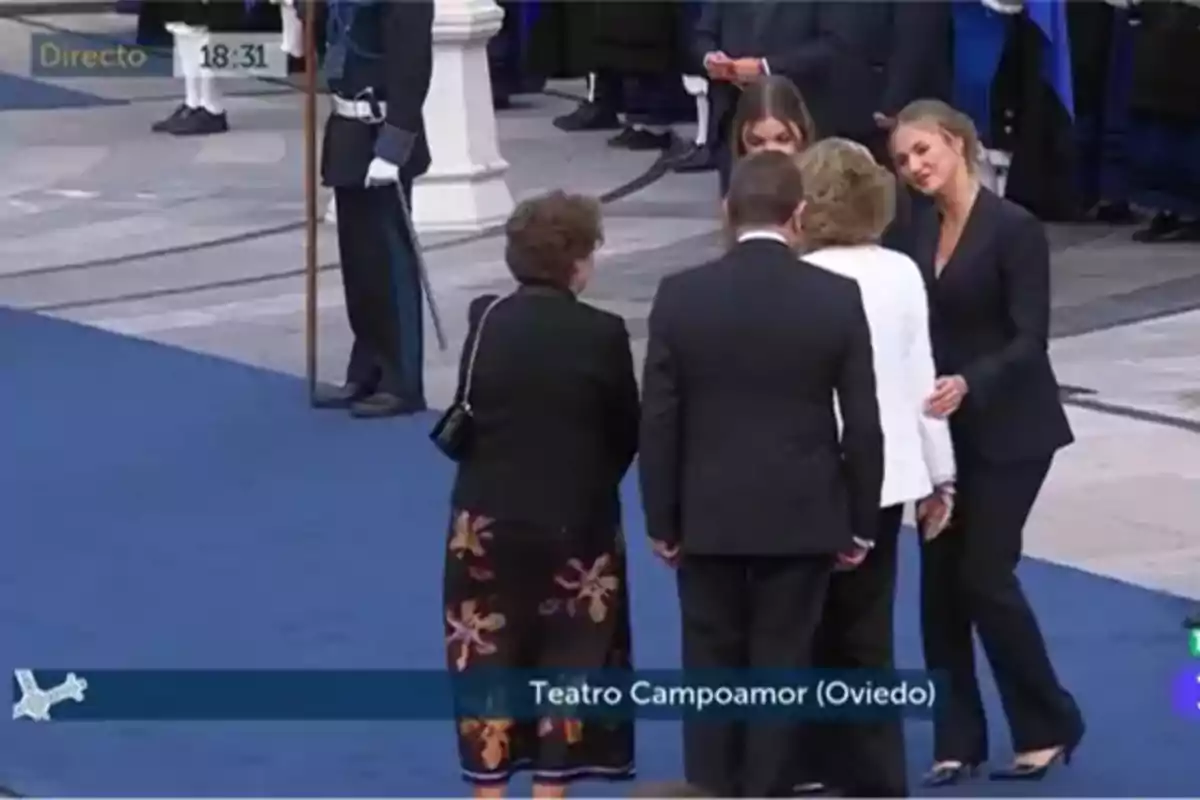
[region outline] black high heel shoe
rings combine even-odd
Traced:
[[[996,781],[1038,781],[1044,779],[1060,762],[1064,766],[1070,766],[1075,746],[1068,747],[1064,746],[1057,749],[1050,759],[1043,764],[1015,763],[1010,767],[994,771],[990,774],[990,779]]]
[[[930,788],[953,786],[975,777],[982,765],[982,761],[972,762],[958,762],[946,761],[934,765],[922,778],[922,785]]]

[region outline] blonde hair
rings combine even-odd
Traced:
[[[896,182],[890,171],[878,164],[864,145],[844,139],[830,138],[818,142],[798,156],[805,187],[805,207],[801,218],[807,247],[853,246],[878,242],[895,217],[896,196]]]
[[[982,150],[976,126],[971,117],[940,100],[931,99],[915,100],[903,108],[892,121],[892,132],[902,125],[932,126],[945,137],[957,139],[962,143],[964,157],[968,171],[975,175],[981,163]]]

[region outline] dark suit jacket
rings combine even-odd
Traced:
[[[688,555],[829,555],[850,547],[853,535],[873,541],[881,494],[883,447],[868,325],[857,283],[799,261],[786,246],[770,240],[745,241],[719,260],[663,279],[652,307],[645,365],[639,472],[648,533],[652,539],[680,543]],[[840,443],[834,410],[834,390],[845,422]]]
[[[554,288],[524,287],[495,307],[483,326],[470,400],[475,414],[475,441],[468,457],[460,464],[452,495],[455,506],[501,519],[553,527],[618,524],[620,517],[618,487],[636,452],[639,416],[639,398],[627,331],[622,318],[578,301],[572,294]],[[494,297],[478,297],[469,308],[470,330],[460,366],[460,386],[481,314]]]
[[[924,96],[945,96],[949,90],[951,16],[948,2],[831,2],[827,0],[757,1],[751,2],[707,2],[696,25],[695,56],[701,75],[704,54],[720,50],[732,57],[765,57],[773,74],[787,75],[802,92],[821,135],[843,136],[872,144],[880,138],[872,116],[877,111],[893,114],[909,102]],[[719,84],[712,89],[713,116],[719,119],[737,105],[738,89],[728,84]]]
[[[343,0],[328,12],[347,15],[347,28],[328,40],[327,74],[331,92],[350,100],[369,90],[387,107],[382,124],[372,124],[331,114],[326,123],[322,147],[322,180],[327,187],[362,188],[370,162],[376,155],[399,166],[402,180],[407,183],[424,174],[432,163],[422,113],[432,79],[433,48],[432,33],[434,10],[432,0],[407,0],[400,2],[347,3]],[[332,62],[340,62],[340,69],[331,67]]]
[[[962,375],[970,389],[960,409],[949,420],[959,458],[978,458],[999,463],[1048,457],[1074,440],[1048,354],[1050,310],[1050,251],[1043,224],[1024,209],[983,188],[974,206],[954,253],[937,278],[934,269],[939,230],[937,217],[928,220],[922,238],[923,257],[918,259],[931,291],[930,311],[935,357],[940,375]]]

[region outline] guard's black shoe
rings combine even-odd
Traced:
[[[207,135],[223,133],[229,130],[227,116],[224,112],[216,114],[206,109],[202,108],[189,113],[167,132],[180,136]]]
[[[171,133],[182,121],[196,110],[189,107],[185,104],[181,103],[172,113],[165,118],[152,124],[151,128],[152,132],[159,133]]]
[[[574,111],[556,118],[551,122],[555,127],[566,132],[609,130],[615,130],[621,128],[620,120],[615,112],[610,109],[606,109],[595,103],[583,102]]]
[[[352,416],[365,419],[390,417],[415,414],[426,410],[425,403],[409,401],[388,392],[377,392],[368,396],[355,401],[350,405],[350,411]]]
[[[349,382],[341,386],[319,385],[310,404],[315,408],[324,409],[349,409],[355,402],[371,395],[374,390],[356,383]]]
[[[1184,623],[1184,627],[1191,630],[1200,630],[1200,611],[1197,612],[1185,618]]]

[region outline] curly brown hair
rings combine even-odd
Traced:
[[[521,283],[546,283],[563,288],[569,288],[579,262],[591,256],[603,241],[602,211],[599,202],[592,197],[557,190],[522,201],[511,214],[505,226],[507,242],[505,252],[506,262],[515,279]]]
[[[830,138],[817,143],[799,155],[797,159],[804,177],[805,203],[802,219],[805,241],[808,247],[853,246],[878,242],[895,217],[897,182],[888,170],[877,163],[867,148],[860,144],[846,139]]]

